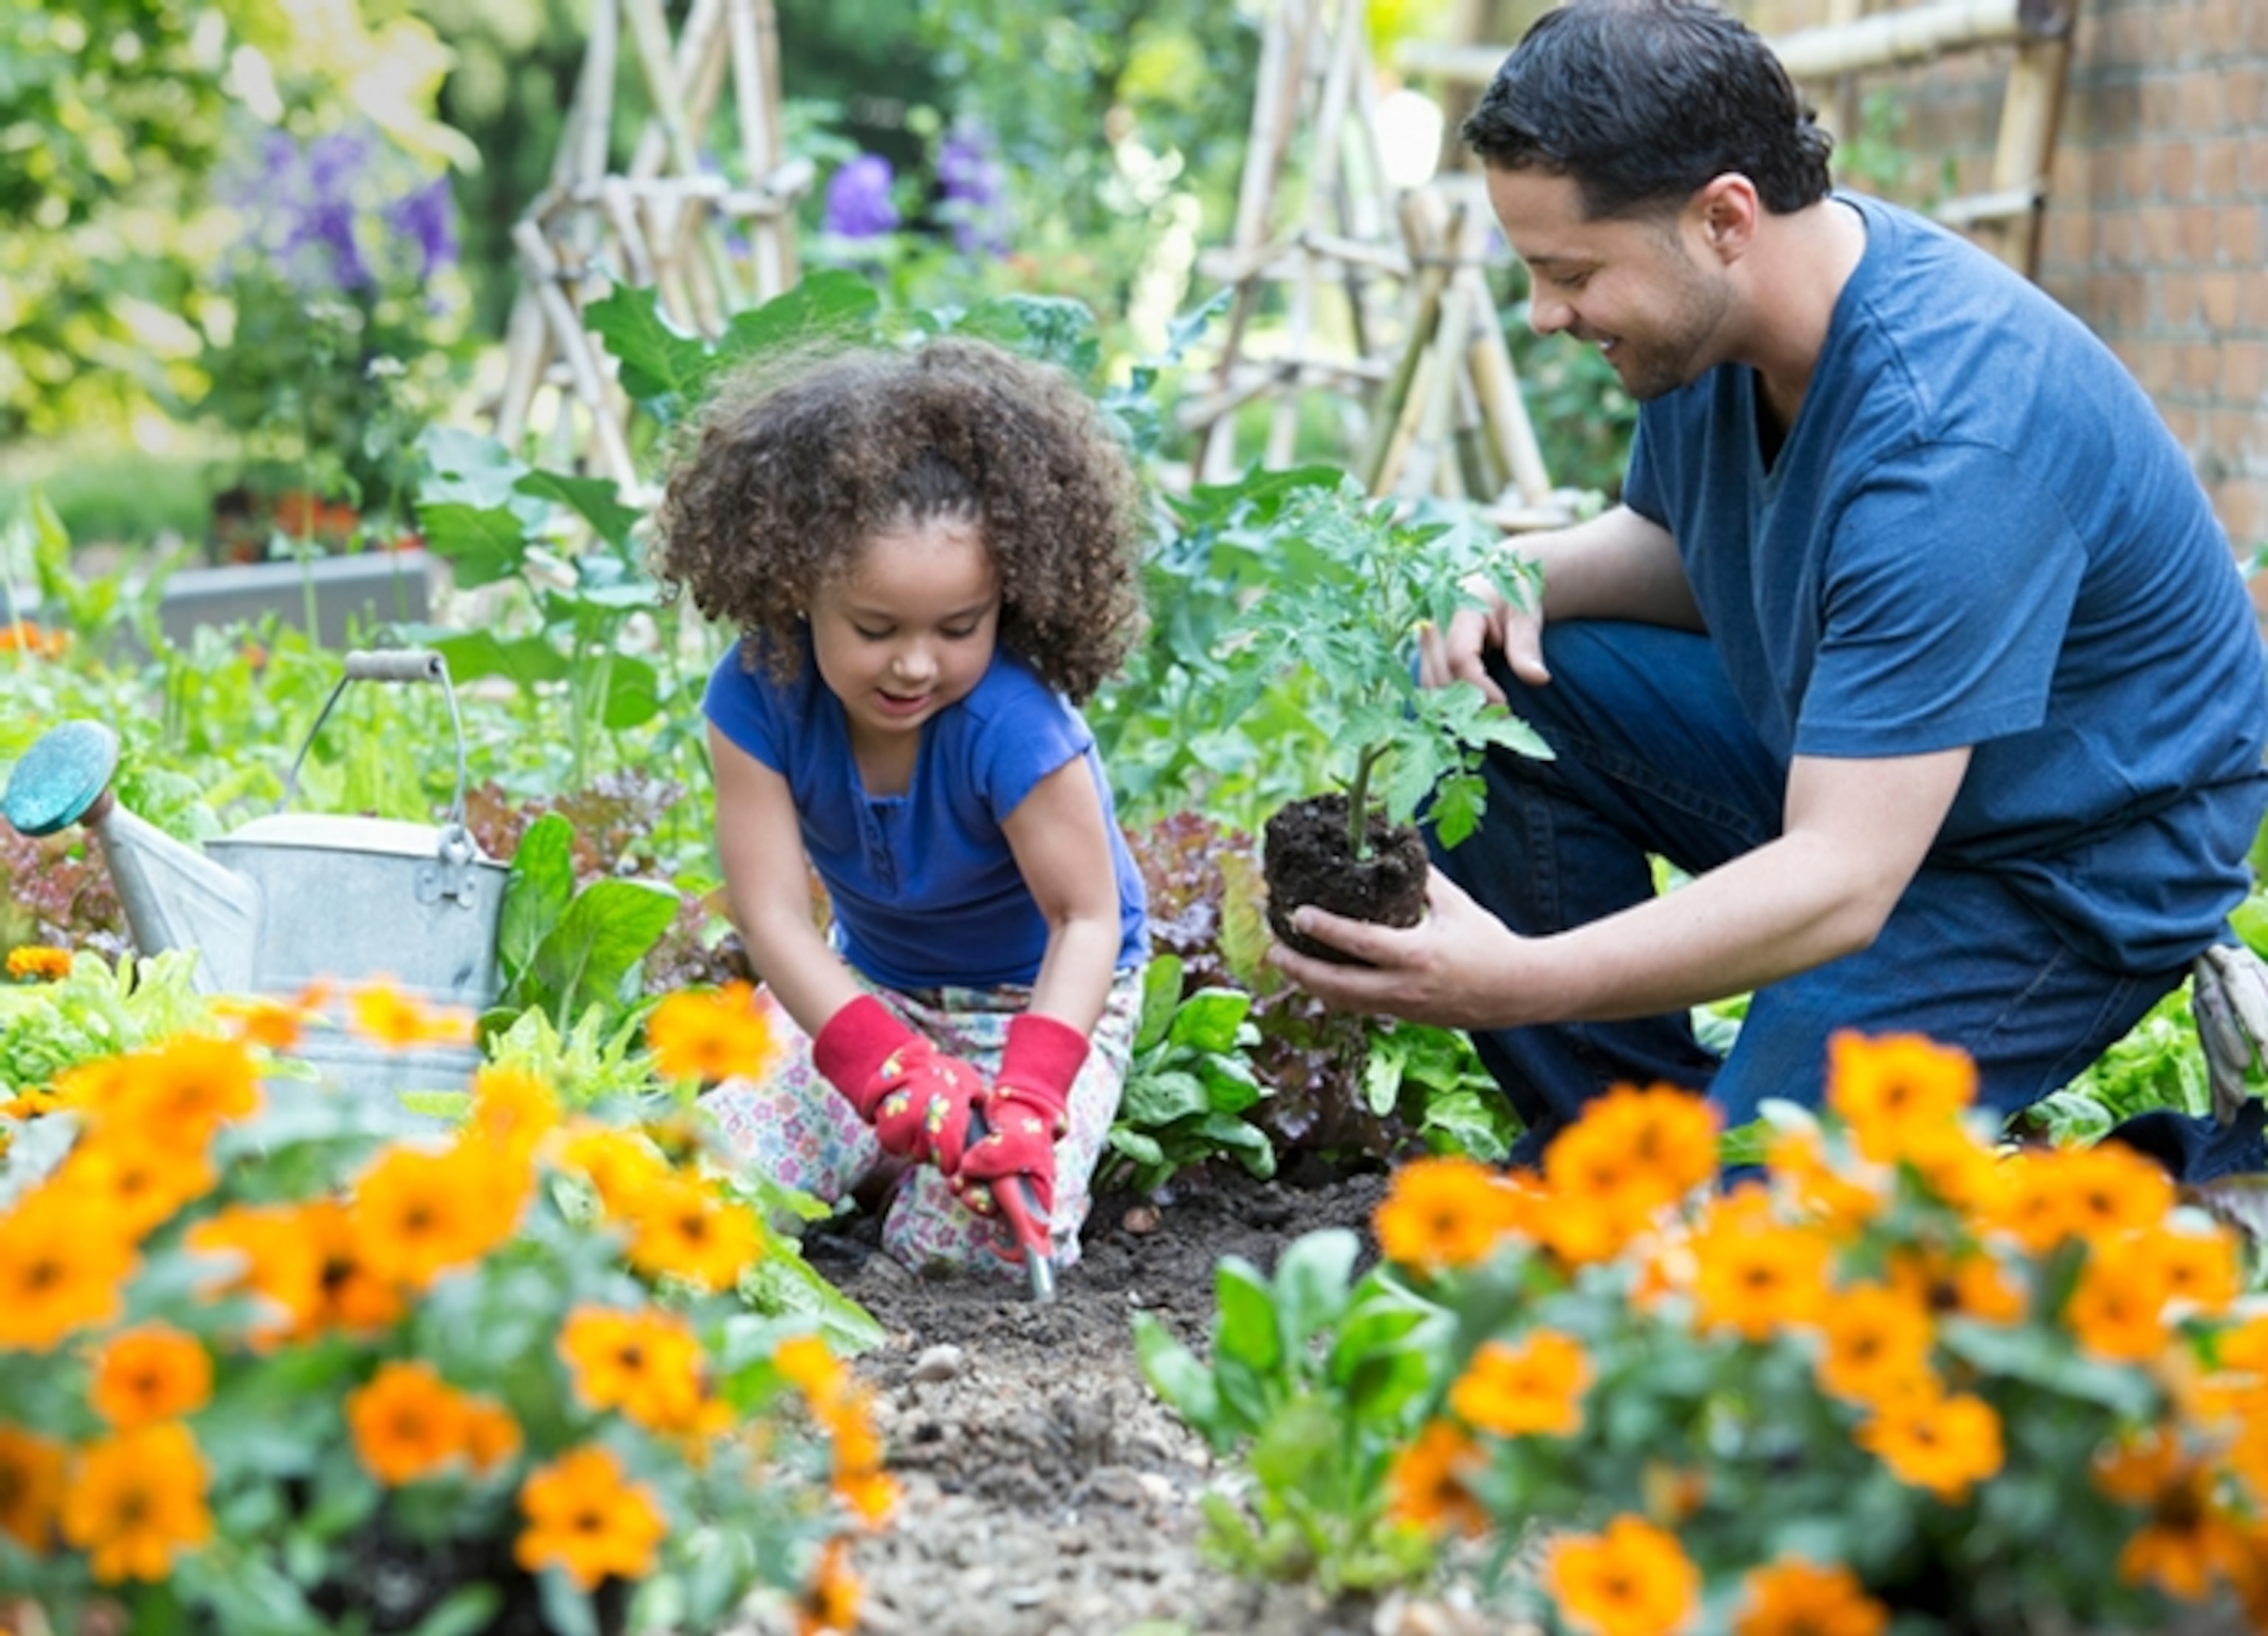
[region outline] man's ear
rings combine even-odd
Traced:
[[[1728,173],[1717,176],[1697,190],[1689,207],[1696,219],[1704,242],[1722,261],[1728,263],[1743,256],[1752,243],[1763,209],[1752,181],[1739,173]]]

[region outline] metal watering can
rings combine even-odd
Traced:
[[[98,722],[71,721],[46,733],[16,765],[0,804],[10,824],[26,836],[43,836],[82,822],[95,834],[141,954],[186,947],[198,953],[194,984],[202,992],[296,997],[319,983],[379,982],[433,1004],[482,1010],[499,993],[496,943],[507,866],[482,854],[465,826],[466,760],[461,720],[444,657],[431,651],[354,652],[295,758],[276,810],[200,847],[180,842],[120,806],[108,786],[119,757],[118,735]],[[287,812],[301,765],[345,687],[353,681],[438,682],[447,696],[456,742],[456,789],[446,822],[439,827],[374,818]],[[335,1030],[316,1029],[292,1050],[348,1090],[460,1088],[480,1056],[471,1045],[389,1050]]]

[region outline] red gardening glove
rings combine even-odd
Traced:
[[[961,1166],[971,1106],[983,1089],[983,1075],[971,1065],[940,1052],[930,1040],[902,1022],[876,998],[864,994],[838,1009],[814,1039],[814,1063],[873,1129],[884,1152],[911,1161],[932,1163],[950,1176]]]
[[[1036,1200],[1041,1216],[1052,1217],[1056,1180],[1054,1143],[1068,1131],[1067,1108],[1071,1087],[1089,1051],[1087,1037],[1079,1030],[1052,1018],[1025,1012],[1009,1021],[999,1073],[979,1103],[989,1133],[967,1149],[958,1172],[956,1190],[982,1214],[988,1201],[976,1184],[1020,1177]]]

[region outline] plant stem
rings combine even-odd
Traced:
[[[1369,789],[1373,769],[1388,753],[1388,747],[1382,743],[1366,746],[1359,756],[1353,778],[1349,788],[1348,840],[1350,857],[1360,862],[1371,855],[1367,842],[1367,819],[1370,805]]]

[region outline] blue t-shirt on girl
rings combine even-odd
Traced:
[[[1082,755],[1094,779],[1108,833],[1120,903],[1122,970],[1140,964],[1148,955],[1145,888],[1114,818],[1112,800],[1092,733],[1078,711],[1020,660],[999,649],[974,690],[922,725],[918,760],[903,795],[867,796],[857,769],[843,711],[806,654],[796,681],[781,687],[762,670],[744,669],[738,644],[714,669],[704,695],[703,711],[728,741],[787,779],[809,859],[829,893],[843,959],[875,982],[899,990],[1028,984],[1037,976],[1049,932],[1000,827],[1041,779]]]
[[[1974,745],[1973,759],[1929,862],[2001,874],[2079,954],[2117,970],[2169,970],[2211,942],[2250,883],[2245,856],[2268,801],[2262,762],[2268,704],[2261,639],[2228,544],[2172,434],[2119,360],[2043,291],[1917,216],[1866,197],[1836,195],[1864,218],[1868,247],[1838,301],[1801,410],[1774,459],[1761,450],[1752,371],[1726,366],[1643,408],[1624,499],[1675,535],[1709,631],[1753,727],[1776,756],[1884,757]]]

